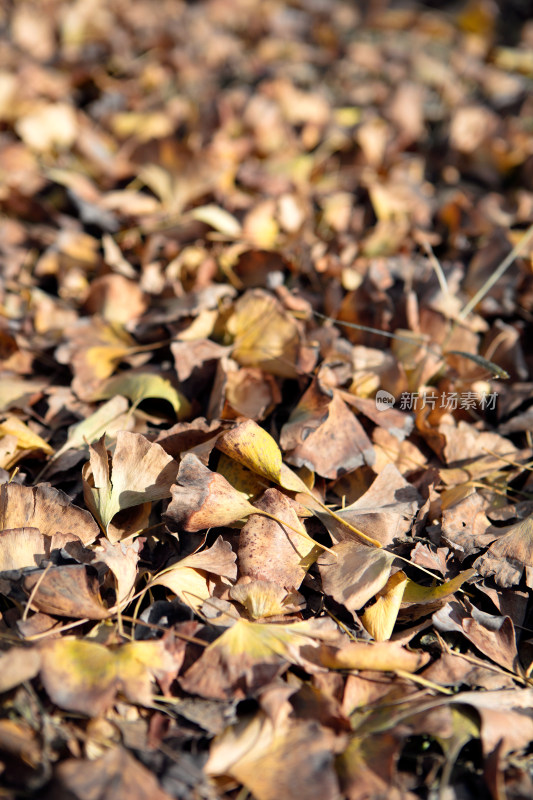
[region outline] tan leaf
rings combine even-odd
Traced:
[[[0,530],[28,527],[37,528],[42,534],[52,537],[57,533],[69,533],[79,538],[85,546],[94,541],[100,532],[97,525],[89,512],[74,506],[66,494],[45,484],[29,487],[12,483],[0,485]]]
[[[259,712],[254,718],[246,719],[228,729],[214,740],[205,769],[208,775],[229,775],[245,785],[257,800],[299,800],[303,795],[310,800],[337,800],[339,795],[337,781],[333,767],[336,739],[333,733],[316,722],[285,718],[276,724],[263,712]]]
[[[333,557],[328,552],[321,555],[318,562],[324,592],[332,596],[337,602],[342,604],[352,613],[361,608],[386,584],[390,574],[390,568],[395,556],[380,549],[371,548],[361,543],[347,539],[331,548],[337,557]]]
[[[213,546],[184,558],[169,567],[160,573],[152,580],[151,585],[162,585],[168,588],[178,596],[182,601],[196,610],[201,607],[203,601],[211,596],[209,575],[223,576],[235,581],[237,576],[236,555],[233,551],[230,544],[219,536]]]
[[[49,614],[76,618],[103,619],[109,616],[109,610],[103,603],[99,593],[98,579],[95,574],[89,573],[85,565],[79,564],[69,564],[33,572],[25,576],[23,583],[24,590],[31,598],[31,607]]]
[[[170,800],[170,796],[160,788],[154,774],[133,757],[128,750],[120,746],[108,749],[102,756],[94,760],[75,758],[64,760],[57,767],[57,778],[61,793],[84,800],[96,797],[100,800]]]
[[[162,499],[170,495],[170,487],[174,481],[178,470],[178,464],[172,457],[168,456],[160,445],[150,442],[144,435],[122,430],[117,435],[116,445],[110,464],[107,450],[104,445],[104,437],[95,445],[90,445],[90,460],[83,469],[84,487],[84,496],[87,504],[99,519],[106,531],[115,516],[119,511]]]

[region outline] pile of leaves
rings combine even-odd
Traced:
[[[533,586],[533,352],[533,250],[533,27],[521,5],[474,0],[446,13],[415,4],[357,4],[335,0],[39,0],[19,0],[0,8],[0,652],[0,798],[200,800],[356,800],[490,797],[510,800],[533,796],[533,647],[530,590]]]

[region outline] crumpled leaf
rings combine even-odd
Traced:
[[[506,587],[512,586],[520,581],[525,567],[533,567],[533,515],[505,529],[488,549],[486,553],[479,557],[474,563],[475,570],[486,577],[494,576],[494,580],[501,586]],[[496,529],[493,533],[500,533],[501,529]]]
[[[254,507],[244,498],[242,494],[234,489],[223,476],[206,468],[195,454],[186,454],[181,460],[176,484],[171,487],[172,500],[167,509],[166,516],[189,531],[199,531],[214,526],[228,525],[255,512]]]
[[[51,700],[65,710],[75,711],[92,716],[103,714],[112,706],[119,692],[125,695],[130,702],[150,706],[152,702],[152,680],[174,670],[174,662],[163,641],[139,641],[126,644],[114,649],[86,640],[78,640],[73,637],[65,637],[47,643],[41,647],[42,660],[41,679]]]
[[[207,774],[212,776],[229,775],[244,784],[257,800],[300,800],[303,794],[310,800],[336,800],[339,796],[336,776],[332,766],[336,745],[336,738],[333,732],[321,726],[316,722],[285,718],[274,723],[263,711],[255,716],[241,721],[216,738],[211,747],[209,759],[205,767]]]
[[[90,513],[72,504],[66,493],[43,484],[31,487],[14,483],[0,485],[0,530],[28,527],[36,528],[44,535],[53,537],[57,532],[74,534],[86,545],[94,541],[101,532]]]
[[[138,567],[140,543],[138,539],[130,544],[119,542],[114,544],[103,538],[95,549],[95,562],[104,562],[115,576],[116,585],[117,605],[125,604],[130,599],[134,592],[135,583],[138,575]]]
[[[241,699],[251,694],[287,669],[290,662],[302,666],[309,671],[320,670],[319,662],[310,661],[312,654],[318,652],[317,640],[337,640],[339,636],[335,625],[328,619],[292,623],[283,625],[279,624],[250,622],[241,617],[215,641],[206,648],[201,656],[180,679],[181,686],[186,691],[215,699],[236,698]]]
[[[211,596],[211,576],[222,576],[234,581],[237,575],[236,555],[233,551],[230,544],[219,536],[214,544],[210,548],[192,554],[182,559],[160,573],[151,581],[151,586],[160,585],[167,587],[185,603],[196,610],[200,608],[203,602]]]
[[[309,469],[327,478],[336,478],[355,469],[365,463],[371,465],[374,461],[373,447],[358,419],[335,390],[324,391],[316,378],[303,396],[282,429],[280,439],[281,446],[287,453],[287,461],[297,467],[305,466]]]
[[[84,488],[84,495],[86,502],[108,533],[111,521],[119,511],[151,502],[170,496],[170,487],[174,481],[178,470],[178,464],[172,457],[168,456],[160,445],[149,442],[147,438],[141,434],[121,430],[117,435],[116,445],[110,464],[108,453],[104,444],[104,437],[95,445],[90,445],[90,462],[86,463],[83,470]]]
[[[337,558],[328,553],[321,554],[318,563],[324,592],[332,596],[336,602],[341,603],[352,613],[361,608],[385,585],[389,577],[391,565],[394,559],[393,555],[383,550],[369,547],[359,542],[347,539],[335,545],[332,549]]]

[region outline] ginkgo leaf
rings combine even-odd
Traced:
[[[83,473],[84,483],[84,495],[87,503],[106,529],[115,515],[121,510],[162,499],[170,495],[170,487],[174,481],[178,470],[178,463],[162,449],[160,445],[149,442],[147,438],[141,434],[121,430],[117,435],[117,442],[110,464],[103,437],[97,444],[90,446],[90,461],[84,467]]]
[[[119,375],[113,376],[100,387],[93,398],[95,400],[111,398],[121,394],[126,397],[136,406],[146,399],[151,398],[166,400],[171,404],[178,416],[183,417],[188,415],[190,411],[190,405],[186,398],[166,379],[156,373],[144,372],[126,372]]]
[[[233,488],[223,476],[206,468],[195,454],[188,453],[181,460],[177,477],[177,484],[171,487],[172,500],[166,511],[166,516],[190,531],[199,531],[214,526],[226,526],[255,512],[255,508],[238,491]]]
[[[276,483],[289,491],[300,492],[309,497],[310,505],[306,500],[305,504],[315,513],[318,507],[345,525],[344,520],[318,501],[311,493],[307,486],[301,478],[283,463],[281,451],[272,436],[252,420],[246,420],[228,431],[224,432],[217,441],[217,448],[224,453],[254,472]],[[376,547],[381,547],[381,543],[359,531],[348,523],[349,528],[364,540]]]
[[[250,719],[245,719],[228,728],[214,740],[205,769],[209,776],[225,775],[233,777],[245,786],[257,800],[299,800],[303,795],[309,800],[335,800],[339,797],[337,781],[333,766],[336,743],[334,732],[313,721],[294,719],[286,715],[276,723],[262,711]]]
[[[302,595],[297,592],[289,592],[273,581],[253,580],[247,582],[242,582],[232,587],[229,593],[231,598],[244,606],[252,619],[258,619],[283,615],[293,613],[305,607],[305,600]]]
[[[352,613],[361,608],[385,585],[389,577],[391,565],[394,559],[393,555],[381,549],[373,548],[356,541],[345,540],[332,548],[336,558],[327,553],[320,556],[318,563],[324,592],[332,596],[337,602],[342,604]]]
[[[41,680],[51,700],[63,709],[80,712],[92,716],[97,716],[106,712],[113,703],[118,692],[123,693],[131,702],[143,705],[152,705],[152,680],[156,677],[174,669],[174,662],[162,640],[133,642],[111,649],[95,642],[66,637],[49,642],[41,648],[42,659]]]
[[[401,670],[407,672],[414,672],[426,664],[430,657],[428,653],[408,651],[399,644],[392,642],[382,642],[374,643],[352,642],[339,649],[325,645],[321,646],[321,662],[330,669],[390,671]]]
[[[226,526],[253,514],[263,515],[272,519],[278,524],[294,531],[317,546],[325,548],[312,540],[302,525],[293,525],[286,520],[282,521],[264,509],[253,505],[246,500],[242,493],[234,489],[223,476],[206,468],[197,456],[188,452],[181,460],[176,485],[171,487],[172,501],[164,514],[188,531],[194,532],[215,526]]]
[[[41,437],[29,428],[27,424],[17,417],[10,415],[4,421],[0,423],[0,439],[7,436],[15,437],[16,443],[16,448],[13,454],[0,465],[4,468],[8,470],[12,468],[23,455],[36,451],[40,451],[46,455],[50,455],[54,453],[53,448]]]
[[[228,542],[219,537],[212,547],[192,554],[170,566],[154,577],[150,584],[151,586],[160,585],[167,587],[185,603],[195,610],[201,607],[202,603],[211,596],[209,575],[220,576],[235,580],[237,576],[236,555]]]
[[[405,588],[408,579],[401,570],[390,577],[386,585],[379,593],[375,603],[367,608],[360,618],[362,623],[368,632],[376,641],[380,642],[388,640],[392,634],[397,618]]]
[[[80,448],[92,443],[101,437],[105,433],[109,434],[116,422],[124,416],[128,410],[128,403],[125,397],[115,392],[115,395],[92,414],[69,428],[67,440],[63,446],[56,452],[56,458],[67,450]]]
[[[57,533],[74,534],[86,545],[94,541],[100,533],[98,526],[89,512],[74,505],[65,493],[46,484],[41,484],[31,487],[13,483],[0,485],[0,530],[4,530],[27,527],[37,528],[42,534],[52,537]]]
[[[304,621],[285,625],[253,622],[240,618],[215,641],[206,648],[200,657],[180,679],[181,686],[187,691],[206,697],[222,699],[227,697],[240,698],[247,696],[287,669],[289,662],[301,666],[308,671],[317,671],[316,663],[310,661],[311,654],[319,652],[317,641],[336,641],[340,637],[337,629],[330,619]]]
[[[445,582],[439,585],[428,587],[420,585],[409,579],[407,580],[404,591],[402,601],[403,603],[422,604],[431,602],[449,597],[453,594],[468,580],[476,574],[476,569],[472,568],[461,571],[456,577]]]
[[[282,464],[282,454],[277,444],[271,435],[255,422],[251,420],[246,420],[228,431],[221,434],[217,441],[217,447],[221,451],[249,469],[275,483],[280,484]]]
[[[235,337],[232,356],[241,366],[256,366],[267,372],[283,377],[294,378],[298,376],[298,364],[300,345],[300,336],[297,322],[285,310],[274,296],[260,289],[254,289],[246,292],[235,304],[235,312],[227,324],[227,331]]]

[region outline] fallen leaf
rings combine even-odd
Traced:
[[[36,528],[44,535],[52,537],[57,533],[72,534],[79,538],[85,546],[92,543],[101,532],[90,513],[72,504],[66,494],[45,484],[29,487],[13,483],[0,485],[0,530],[14,529],[25,526]]]
[[[170,800],[171,796],[162,790],[153,774],[129,753],[129,751],[120,746],[110,748],[100,757],[94,760],[74,758],[63,761],[57,769],[57,785],[62,799],[66,794],[79,800],[92,800],[97,796],[99,800]]]
[[[318,563],[324,592],[334,598],[336,602],[341,603],[352,613],[361,608],[384,587],[389,577],[394,556],[382,550],[369,547],[359,542],[347,539],[335,545],[332,549],[337,558],[328,553],[321,554]]]
[[[114,517],[119,511],[152,502],[170,496],[170,488],[175,479],[178,469],[177,462],[165,453],[160,445],[149,442],[147,438],[141,434],[121,430],[117,435],[116,445],[110,464],[108,453],[104,444],[104,437],[95,445],[90,446],[90,461],[86,463],[83,470],[84,494],[86,502],[107,532]]]
[[[246,786],[257,800],[277,800],[282,797],[287,800],[299,800],[303,791],[310,800],[337,800],[339,787],[332,765],[337,742],[333,733],[314,722],[286,719],[276,725],[263,712],[259,712],[254,718],[244,720],[227,730],[214,740],[205,769],[210,776],[230,775]]]

